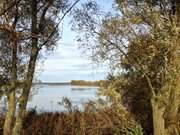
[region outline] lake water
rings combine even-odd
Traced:
[[[33,95],[31,99],[29,102],[27,107],[30,108],[35,108],[40,111],[61,111],[64,109],[60,104],[59,106],[58,102],[62,101],[63,97],[67,97],[71,102],[72,100],[73,105],[77,105],[78,107],[82,108],[84,103],[88,102],[90,100],[95,100],[99,97],[97,97],[97,93],[98,87],[86,86],[82,86],[64,85],[36,85],[35,87],[34,85],[35,92],[34,97]]]

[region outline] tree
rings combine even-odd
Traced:
[[[77,22],[77,30],[84,32],[84,37],[79,39],[84,45],[88,44],[88,48],[91,48],[94,53],[95,51],[95,58],[111,62],[111,66],[118,70],[127,74],[132,74],[139,77],[144,83],[150,99],[150,105],[152,108],[153,125],[154,135],[158,135],[173,134],[171,135],[179,134],[177,122],[177,118],[179,106],[179,87],[180,70],[179,57],[180,41],[179,43],[180,32],[179,15],[180,3],[174,0],[170,1],[161,1],[157,0],[151,1],[129,0],[116,0],[116,9],[120,11],[115,15],[111,14],[105,17],[99,21],[97,6],[91,2],[85,5],[82,10],[76,10],[76,15],[75,20]]]
[[[26,108],[34,76],[37,60],[38,62],[42,50],[52,50],[56,46],[56,42],[60,37],[58,31],[58,27],[64,18],[66,16],[79,0],[74,1],[71,6],[70,1],[54,0],[32,0],[28,1],[20,0],[14,0],[12,1],[2,1],[1,5],[3,9],[1,7],[1,21],[0,28],[2,35],[7,37],[7,41],[1,38],[1,47],[0,51],[4,59],[0,60],[1,65],[0,68],[4,74],[0,75],[4,78],[1,80],[7,79],[8,81],[3,84],[1,88],[5,89],[5,93],[8,98],[8,109],[4,126],[4,135],[17,135],[21,134],[22,124],[24,119],[26,115]],[[14,115],[17,110],[17,116]],[[15,109],[18,108],[18,110]]]
[[[1,11],[5,13],[2,14],[1,23],[1,54],[3,59],[1,61],[1,75],[3,80],[4,80],[2,85],[1,88],[3,88],[5,94],[6,94],[8,101],[8,112],[7,112],[5,121],[4,126],[4,134],[11,134],[11,128],[12,128],[15,111],[15,93],[17,77],[17,35],[15,31],[18,20],[19,19],[18,15],[18,10],[13,8],[12,8],[11,12],[7,12],[5,11],[6,7],[16,1],[13,1],[7,4],[4,0],[1,4],[3,5]],[[16,7],[18,3],[17,4],[16,2],[14,7]],[[9,22],[12,25],[8,25]],[[14,15],[11,14],[14,13]]]

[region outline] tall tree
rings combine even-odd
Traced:
[[[8,109],[4,126],[4,135],[20,135],[21,133],[23,121],[26,113],[26,108],[34,76],[36,65],[42,51],[43,50],[52,50],[56,45],[56,41],[60,39],[59,30],[59,25],[65,17],[75,5],[79,0],[73,1],[63,0],[32,0],[28,1],[22,0],[14,0],[12,1],[2,1],[1,16],[1,22],[0,26],[1,32],[7,37],[7,41],[1,38],[1,41],[5,44],[1,44],[2,49],[0,49],[1,53],[5,59],[0,61],[2,63],[3,63],[0,67],[3,73],[5,72],[4,76],[2,73],[3,78],[9,80],[4,84],[2,85],[8,98]],[[6,59],[7,53],[10,54]],[[15,117],[15,112],[18,114]],[[18,108],[18,110],[15,109]]]
[[[114,68],[122,72],[134,74],[140,77],[144,80],[150,96],[150,101],[152,109],[153,123],[154,135],[163,135],[168,134],[175,135],[179,134],[177,122],[177,117],[179,105],[179,83],[180,73],[179,54],[180,44],[179,39],[180,35],[179,12],[180,7],[179,2],[175,0],[169,1],[163,0],[165,1],[157,0],[152,1],[130,0],[117,0],[115,7],[118,11],[116,15],[110,14],[98,22],[99,18],[99,13],[96,4],[91,2],[83,6],[83,10],[76,10],[75,22],[78,22],[77,29],[85,34],[79,41],[91,48],[94,53],[95,51],[95,58],[110,61]]]
[[[17,43],[18,43],[17,38],[16,27],[19,17],[19,15],[17,7],[19,3],[20,2],[14,1],[2,1],[1,6],[1,14],[2,12],[1,20],[1,53],[2,57],[1,64],[1,70],[2,74],[1,75],[4,81],[2,82],[5,83],[1,85],[1,87],[6,87],[1,89],[6,94],[8,101],[8,112],[7,112],[5,121],[4,126],[4,134],[11,134],[11,130],[13,126],[13,123],[16,105],[15,94],[16,85],[17,77],[17,62],[18,64],[17,55],[18,48]],[[13,6],[17,8],[8,9],[9,11],[6,10],[8,6],[12,4],[13,2],[14,4]],[[7,24],[12,24],[10,25]]]

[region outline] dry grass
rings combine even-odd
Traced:
[[[34,111],[29,112],[25,121],[24,122],[24,128],[23,135],[116,135],[114,134],[121,135],[126,134],[126,130],[125,129],[131,128],[132,120],[129,114],[122,112],[124,113],[123,115],[117,114],[114,110],[109,108],[109,110],[97,111],[87,111],[82,112],[78,110],[73,110],[73,112],[50,113],[46,112],[39,114],[38,114]]]
[[[129,135],[130,132],[135,132],[133,131],[135,128],[136,124],[132,118],[132,117],[125,109],[118,106],[110,106],[112,107],[107,106],[94,104],[89,103],[85,108],[85,110],[81,111],[77,108],[72,107],[71,104],[66,104],[67,110],[68,111],[62,112],[49,112],[37,113],[35,109],[33,109],[27,112],[27,116],[25,120],[24,119],[23,130],[22,135]],[[3,127],[4,116],[2,116],[0,120],[0,127]],[[0,134],[2,134],[2,130],[1,129]],[[136,134],[131,134],[134,135]]]

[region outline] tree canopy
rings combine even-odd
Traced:
[[[179,92],[180,65],[179,61],[180,39],[179,9],[180,7],[179,2],[175,0],[169,1],[159,1],[123,0],[117,0],[114,7],[117,9],[117,13],[113,15],[113,14],[104,15],[104,17],[99,18],[100,10],[95,10],[97,6],[93,3],[89,3],[82,7],[82,9],[76,11],[76,15],[75,21],[78,23],[76,31],[83,31],[84,35],[79,40],[81,43],[91,49],[96,60],[110,61],[110,66],[121,74],[126,74],[128,80],[130,76],[130,85],[129,90],[137,92],[136,96],[139,97],[144,93],[147,98],[143,97],[139,99],[145,99],[148,103],[152,116],[155,135],[166,134],[178,134],[177,115],[180,101],[179,98],[180,90]],[[137,83],[138,79],[142,83]],[[88,9],[90,4],[91,10]],[[123,90],[127,91],[127,87]]]

